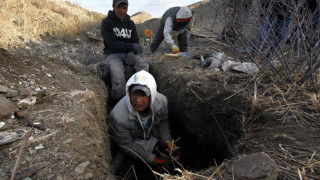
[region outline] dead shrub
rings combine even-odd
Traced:
[[[0,8],[4,8],[6,5],[4,1],[0,1]]]
[[[63,8],[57,5],[52,3],[51,6],[51,10],[56,13],[61,14],[63,17],[67,17],[69,14],[68,10],[65,8]]]
[[[32,0],[31,4],[35,6],[36,8],[41,9],[44,7],[44,2],[42,1],[36,0]]]

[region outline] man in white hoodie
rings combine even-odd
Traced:
[[[109,118],[110,132],[112,139],[120,149],[115,159],[116,172],[124,158],[120,158],[121,160],[117,156],[122,153],[122,157],[127,156],[134,159],[142,160],[156,167],[160,167],[166,163],[160,156],[156,155],[155,147],[162,146],[165,150],[173,152],[177,148],[172,141],[168,121],[168,115],[167,98],[162,94],[157,92],[157,86],[154,77],[149,73],[143,70],[134,74],[126,83],[126,96],[119,101],[111,112]],[[180,157],[180,151],[175,151],[175,156]]]
[[[187,33],[190,28],[192,20],[192,14],[189,8],[185,6],[181,7],[173,7],[169,9],[163,14],[160,25],[158,29],[157,33],[153,39],[152,43],[150,46],[150,51],[149,53],[153,54],[157,49],[163,40],[164,38],[166,42],[166,43],[170,45],[173,53],[184,52],[188,51],[187,50]],[[178,46],[175,44],[174,39],[177,38],[178,42]]]

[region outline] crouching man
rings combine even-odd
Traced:
[[[180,158],[179,148],[175,146],[172,142],[168,121],[168,115],[167,98],[162,94],[157,92],[157,86],[154,77],[149,73],[145,71],[139,71],[132,76],[126,83],[126,95],[119,101],[111,112],[109,118],[110,132],[112,139],[119,148],[116,156],[114,162],[115,171],[123,171],[127,172],[130,166],[134,165],[136,170],[142,164],[148,164],[157,170],[161,169],[166,163],[166,159],[159,154],[158,154],[157,150],[162,148],[165,151],[169,152],[177,158]],[[144,169],[143,175],[145,175],[150,170]],[[138,165],[135,163],[141,163]]]

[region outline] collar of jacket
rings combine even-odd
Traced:
[[[108,18],[109,17],[114,20],[121,22],[121,19],[120,18],[116,16],[115,12],[113,10],[109,10],[108,14]],[[127,13],[122,22],[128,22],[130,19],[130,17]]]

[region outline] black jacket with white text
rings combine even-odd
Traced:
[[[113,53],[127,53],[131,51],[133,51],[134,53],[133,44],[139,43],[139,39],[134,22],[130,19],[129,15],[126,15],[122,22],[121,19],[116,16],[114,11],[109,11],[108,16],[104,18],[101,24],[101,33],[103,38],[104,46],[105,44],[104,53],[106,55]]]

